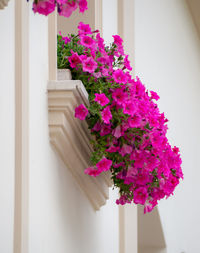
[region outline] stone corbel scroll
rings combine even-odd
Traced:
[[[57,153],[63,161],[66,166],[66,169],[69,169],[82,192],[86,195],[91,204],[95,210],[99,210],[102,205],[104,205],[109,197],[109,186],[111,186],[110,173],[105,173],[95,178],[87,175],[83,172],[87,167],[91,166],[90,157],[92,150],[90,143],[91,136],[85,121],[81,121],[73,116],[75,107],[81,104],[88,104],[87,93],[81,81],[77,80],[70,80],[70,71],[64,71],[58,72],[58,79],[63,79],[56,81],[49,81],[48,86],[48,102],[49,124],[50,141]]]

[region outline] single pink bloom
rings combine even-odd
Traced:
[[[55,9],[55,1],[53,0],[39,0],[36,4],[34,1],[33,5],[33,9],[34,13],[38,13],[46,16],[53,12]]]
[[[68,57],[68,60],[70,64],[71,68],[76,68],[78,65],[79,64],[81,63],[81,60],[77,52],[75,53],[73,52],[71,56]]]
[[[126,92],[122,91],[124,90],[120,88],[117,88],[117,90],[116,88],[112,94],[112,96],[115,102],[120,105],[125,103],[127,99],[128,96]]]
[[[101,127],[100,136],[104,136],[110,134],[111,132],[111,126],[109,125],[103,124]]]
[[[180,151],[178,147],[174,146],[173,151],[175,154],[178,154]]]
[[[67,0],[57,0],[55,1],[59,4],[66,4]]]
[[[91,34],[92,32],[89,24],[85,24],[82,22],[80,22],[78,28],[79,30],[79,34],[86,34],[84,35],[88,34]]]
[[[99,63],[103,65],[110,63],[109,62],[109,58],[107,57],[100,57],[97,59],[98,63]]]
[[[134,149],[130,146],[126,144],[122,144],[124,145],[122,147],[120,153],[123,157],[127,154],[130,154],[132,151]]]
[[[88,8],[88,4],[87,0],[80,0],[79,3],[79,9],[81,13],[85,12]]]
[[[124,59],[124,65],[126,68],[127,69],[130,71],[132,70],[132,68],[130,64],[130,61],[128,59],[128,55],[126,55]]]
[[[58,11],[59,15],[66,17],[70,17],[72,13],[76,10],[78,6],[76,2],[72,1],[70,2],[65,3],[67,4],[63,4],[59,6]]]
[[[99,49],[103,51],[104,52],[105,51],[104,40],[100,35],[100,34],[99,32],[96,36],[96,41],[97,39]]]
[[[156,92],[152,91],[150,91],[151,95],[151,99],[155,99],[156,101],[160,99],[160,98]]]
[[[102,76],[106,77],[109,76],[109,70],[107,68],[103,68],[101,69],[102,75]]]
[[[146,162],[146,168],[149,170],[147,171],[152,171],[159,166],[159,159],[158,158],[154,156],[151,156],[147,158],[145,162]]]
[[[140,97],[144,96],[145,92],[145,87],[142,83],[140,79],[139,79],[137,76],[135,81],[134,79],[133,85],[134,83],[135,93],[136,95]]]
[[[91,57],[89,57],[85,60],[83,60],[83,71],[85,72],[94,73],[94,72],[96,69],[98,65],[97,64],[93,58]]]
[[[175,188],[179,183],[179,179],[173,176],[174,175],[169,175],[171,176],[166,180],[165,186],[164,184],[163,189],[166,195],[169,196],[172,194],[173,194],[173,192]]]
[[[101,112],[102,120],[103,120],[105,124],[109,124],[111,119],[112,119],[112,114],[110,110],[110,107],[108,106]]]
[[[94,167],[90,167],[86,169],[85,168],[85,172],[84,170],[85,174],[87,174],[94,177],[98,176],[101,172],[101,171],[94,168]]]
[[[101,72],[94,72],[93,75],[94,77],[98,79],[98,78],[102,77],[102,76]]]
[[[134,166],[129,165],[127,173],[127,177],[135,177],[137,175],[138,171],[138,169]]]
[[[62,41],[63,39],[66,45],[68,43],[72,40],[70,38],[66,36],[67,37],[62,37]]]
[[[117,139],[121,137],[122,136],[122,132],[120,124],[119,126],[118,126],[114,129],[112,133],[114,137],[118,138]]]
[[[84,120],[88,114],[88,110],[82,103],[81,105],[75,108],[75,117],[81,120]]]
[[[152,145],[156,148],[158,148],[162,147],[162,145],[164,138],[163,136],[160,132],[156,131],[158,132],[154,131],[156,132],[151,132],[150,139],[152,141]]]
[[[92,48],[95,44],[95,41],[90,37],[86,35],[82,35],[80,38],[80,44],[88,48]]]
[[[130,205],[131,201],[131,200],[128,199],[126,195],[122,195],[117,201],[116,199],[116,204],[119,205],[119,204],[122,205],[126,205],[124,204],[129,203]]]
[[[124,105],[123,108],[124,106],[123,110],[124,114],[129,114],[127,115],[133,116],[135,112],[136,108],[134,104],[132,102],[128,101],[127,102],[126,101]]]
[[[88,58],[87,55],[81,55],[79,56],[82,62]]]
[[[120,162],[122,163],[114,164],[113,165],[114,168],[124,167],[125,166],[124,162]]]
[[[140,185],[145,185],[150,182],[150,177],[148,172],[141,172],[137,175],[136,180],[137,184]]]
[[[151,212],[153,210],[154,206],[153,207],[152,203],[148,203],[150,202],[146,203],[145,202],[144,210],[144,214],[148,213],[146,212]]]
[[[126,84],[128,79],[126,74],[120,69],[119,69],[115,71],[114,70],[113,77],[114,81],[119,84]]]
[[[141,187],[137,188],[134,192],[134,202],[135,204],[139,204],[144,205],[148,197],[148,195],[147,188],[145,187]]]
[[[112,160],[106,159],[108,158],[104,158],[96,164],[97,169],[101,172],[106,171],[108,171],[112,165]]]
[[[128,119],[128,123],[131,129],[132,128],[136,128],[140,126],[141,121],[141,117],[138,115],[136,114],[134,115]]]
[[[114,44],[118,45],[116,46],[121,46],[123,42],[122,38],[118,35],[114,35],[112,36],[114,39]]]
[[[110,147],[106,150],[106,151],[110,153],[118,152],[119,151],[119,147],[112,146]]]
[[[94,100],[102,106],[103,106],[107,105],[110,101],[109,100],[104,93],[100,94],[95,93],[97,94],[95,94],[95,99]]]
[[[101,125],[99,121],[94,125],[94,128],[93,126],[92,131],[96,131],[97,132],[101,130]]]

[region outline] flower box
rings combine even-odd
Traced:
[[[120,198],[116,200],[116,204],[140,204],[144,206],[144,212],[150,212],[157,205],[159,200],[172,195],[179,182],[183,177],[183,173],[181,167],[182,162],[179,148],[171,146],[167,137],[168,121],[164,113],[160,112],[157,102],[160,97],[155,91],[149,91],[138,77],[133,78],[131,74],[132,67],[128,58],[124,51],[122,38],[118,35],[113,36],[114,41],[107,47],[98,31],[92,31],[90,25],[80,22],[78,28],[78,34],[70,34],[65,38],[60,33],[57,37],[57,64],[58,68],[70,68],[73,78],[81,80],[88,94],[88,98],[89,104],[79,101],[78,105],[75,109],[75,117],[81,122],[86,119],[92,136],[94,137],[90,142],[93,148],[90,159],[92,163],[91,166],[85,168],[85,173],[93,177],[97,177],[106,171],[110,171],[113,183],[113,187],[119,190]]]

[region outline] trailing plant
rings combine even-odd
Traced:
[[[106,171],[110,171],[113,182],[113,186],[119,189],[120,196],[116,203],[121,204],[132,203],[144,205],[144,213],[149,212],[157,205],[158,201],[173,194],[175,188],[178,184],[183,175],[181,168],[181,158],[177,147],[171,147],[166,136],[168,120],[165,118],[164,113],[160,113],[158,106],[156,101],[160,98],[156,92],[147,90],[139,78],[133,79],[130,71],[132,70],[128,56],[124,53],[123,40],[117,35],[113,36],[114,41],[110,46],[106,46],[98,31],[92,31],[89,25],[80,23],[78,27],[79,31],[77,35],[72,34],[67,37],[58,34],[58,69],[68,68],[71,70],[73,79],[78,79],[82,81],[89,95],[89,107],[82,104],[75,109],[75,117],[81,120],[86,119],[90,130],[94,138],[91,142],[94,150],[91,157],[92,167],[86,168],[85,173],[95,177]]]
[[[73,12],[78,8],[81,13],[83,13],[88,9],[88,5],[87,0],[34,0],[33,3],[33,11],[36,13],[38,13],[46,16],[53,12],[57,7],[58,14],[65,17],[70,17]]]

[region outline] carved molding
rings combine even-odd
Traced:
[[[4,9],[8,4],[9,0],[0,0],[0,9]]]
[[[82,103],[87,104],[88,102],[87,97],[87,93],[81,81],[75,80],[67,80],[63,81],[49,81],[48,86],[48,101],[49,123],[49,127],[50,141],[54,148],[74,177],[75,180],[89,200],[95,210],[99,210],[102,205],[104,205],[109,197],[109,186],[111,186],[110,173],[105,173],[95,178],[89,176],[84,173],[84,170],[91,165],[90,158],[92,150],[90,143],[91,136],[87,127],[87,122],[78,120],[74,116],[74,111],[75,107]]]

